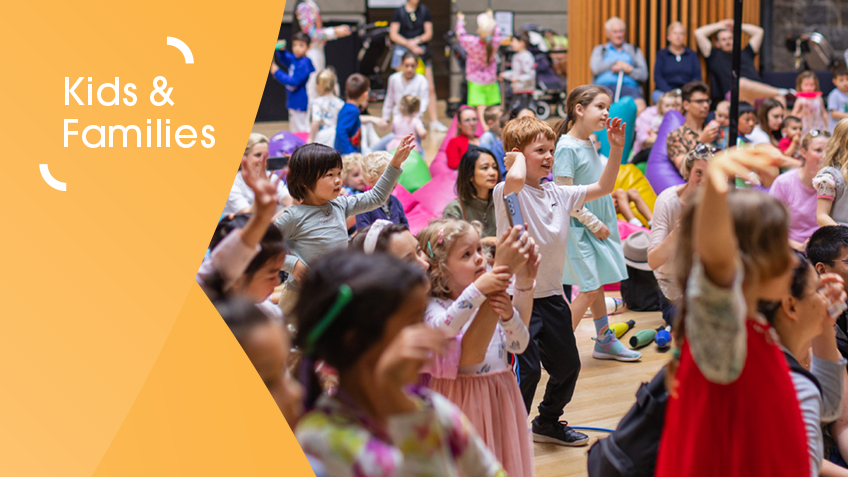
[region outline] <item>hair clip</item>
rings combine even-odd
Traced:
[[[342,284],[339,288],[335,302],[329,310],[313,329],[308,334],[306,340],[306,346],[305,355],[310,356],[314,350],[315,343],[332,323],[342,310],[353,298],[353,293],[351,288],[346,284]]]
[[[444,240],[444,227],[443,227],[439,229],[438,236],[437,244],[442,244]]]
[[[428,239],[427,246],[428,254],[430,258],[434,258],[434,254],[429,240]]]

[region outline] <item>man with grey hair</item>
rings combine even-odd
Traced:
[[[611,17],[605,24],[607,43],[594,47],[590,59],[590,65],[593,75],[593,83],[607,87],[614,91],[617,86],[619,73],[623,73],[622,85],[620,95],[622,97],[628,96],[633,98],[637,106],[637,115],[645,109],[646,105],[640,84],[648,80],[648,70],[644,56],[640,49],[630,44],[625,42],[626,25],[619,17]]]

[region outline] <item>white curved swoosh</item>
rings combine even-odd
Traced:
[[[52,177],[48,169],[48,164],[40,164],[40,170],[42,177],[48,185],[54,189],[61,191],[66,191],[66,183],[61,182]]]
[[[193,55],[189,47],[182,41],[177,38],[173,37],[167,37],[167,45],[176,47],[183,55],[185,60],[185,64],[193,64],[194,62]]]

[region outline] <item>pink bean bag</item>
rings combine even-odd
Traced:
[[[665,116],[657,134],[657,139],[650,152],[645,175],[655,193],[659,194],[669,187],[682,184],[685,182],[674,164],[668,156],[667,149],[667,135],[684,124],[685,120],[683,115],[676,111],[670,111]]]

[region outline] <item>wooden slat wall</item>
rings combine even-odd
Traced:
[[[647,98],[654,87],[653,65],[657,50],[666,47],[667,25],[678,20],[687,27],[688,46],[697,51],[693,30],[699,27],[732,17],[734,0],[569,0],[568,31],[569,42],[568,81],[569,88],[590,83],[592,78],[589,62],[592,49],[597,45],[606,42],[604,24],[609,17],[618,16],[627,23],[627,41],[641,48],[648,64],[650,81],[646,93]],[[760,13],[760,0],[745,0],[743,6],[743,22],[759,25]],[[702,58],[702,69],[706,81],[707,72]],[[748,38],[743,34],[743,45],[747,44]]]

